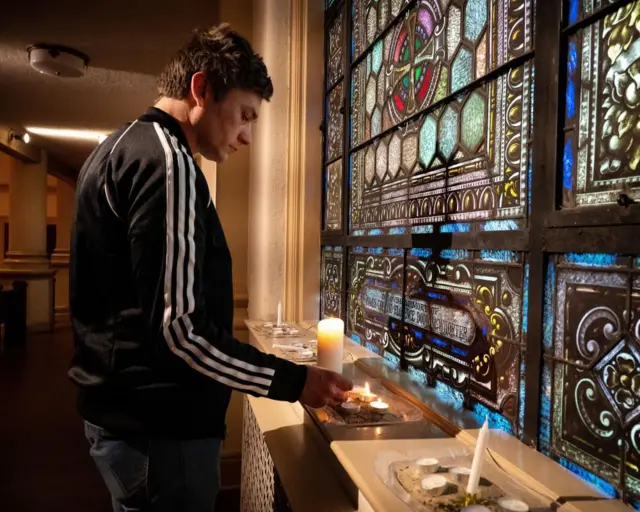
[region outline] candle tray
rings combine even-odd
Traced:
[[[358,412],[351,412],[344,409],[341,405],[335,406],[327,406],[317,409],[308,408],[313,417],[322,424],[329,425],[356,426],[360,427],[367,426],[379,426],[410,422],[422,421],[423,417],[420,410],[406,400],[390,392],[377,381],[373,380],[368,380],[371,387],[371,392],[376,395],[378,399],[388,404],[389,408],[383,411],[375,410],[370,404],[358,398],[359,390],[363,386],[356,384],[355,391],[351,393],[348,402],[357,404],[361,407]]]
[[[279,326],[274,323],[265,323],[259,325],[257,328],[260,333],[272,338],[303,338],[307,335],[307,331],[301,329],[294,325],[283,323]]]
[[[458,482],[450,470],[454,467],[470,467],[473,459],[471,453],[454,454],[449,451],[445,453],[425,453],[425,457],[433,457],[439,459],[440,467],[434,474],[445,476],[447,486],[435,493],[422,488],[421,481],[430,474],[421,473],[417,464],[418,457],[409,459],[398,453],[379,453],[375,463],[376,472],[388,487],[413,510],[417,512],[459,512],[465,507],[466,481]],[[493,512],[502,512],[498,502],[502,498],[513,498],[527,503],[531,512],[551,512],[549,505],[551,500],[531,491],[493,463],[485,461],[482,478],[472,504],[482,505]]]

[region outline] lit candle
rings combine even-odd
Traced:
[[[371,408],[372,408],[379,412],[383,412],[389,408],[389,405],[383,401],[379,400],[375,400],[377,401],[374,401],[370,404]]]
[[[475,495],[477,492],[482,470],[485,454],[486,447],[489,439],[488,418],[486,418],[479,435],[476,445],[468,483],[467,486],[466,491],[468,495]]]
[[[277,322],[276,324],[279,328],[282,324],[282,306],[281,302],[278,303],[277,316]]]
[[[342,402],[341,406],[346,412],[354,414],[359,412],[360,410],[360,405],[355,402]]]
[[[359,398],[362,402],[369,403],[373,402],[377,397],[377,396],[370,391],[370,388],[368,382],[366,382],[365,385],[364,389],[361,393]]]
[[[344,322],[338,318],[329,318],[319,322],[318,326],[317,341],[317,366],[331,370],[338,373],[342,373],[344,336]]]

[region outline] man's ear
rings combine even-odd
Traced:
[[[193,97],[195,104],[199,107],[203,107],[207,91],[207,83],[205,75],[203,72],[200,71],[195,73],[192,77],[191,82],[191,96]]]

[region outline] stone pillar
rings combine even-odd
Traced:
[[[30,331],[50,330],[53,326],[53,277],[46,251],[47,203],[47,154],[43,151],[39,163],[22,164],[16,160],[11,170],[9,197],[9,246],[5,263],[13,272],[14,279],[27,281],[27,324]]]
[[[70,240],[75,198],[75,187],[59,178],[56,185],[57,202],[56,231],[56,246],[51,259],[51,266],[56,269],[55,294],[55,323],[66,323],[69,319],[69,268]]]
[[[320,260],[321,181],[322,171],[321,135],[319,129],[322,118],[323,0],[262,0],[254,2],[254,49],[263,56],[274,85],[274,96],[270,102],[264,104],[254,132],[251,154],[249,197],[248,284],[250,318],[260,320],[275,319],[278,301],[283,300],[286,321],[316,320],[318,315]]]

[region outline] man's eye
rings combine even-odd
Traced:
[[[249,121],[249,117],[248,114],[244,113],[242,115],[242,120],[246,122],[247,121]]]

